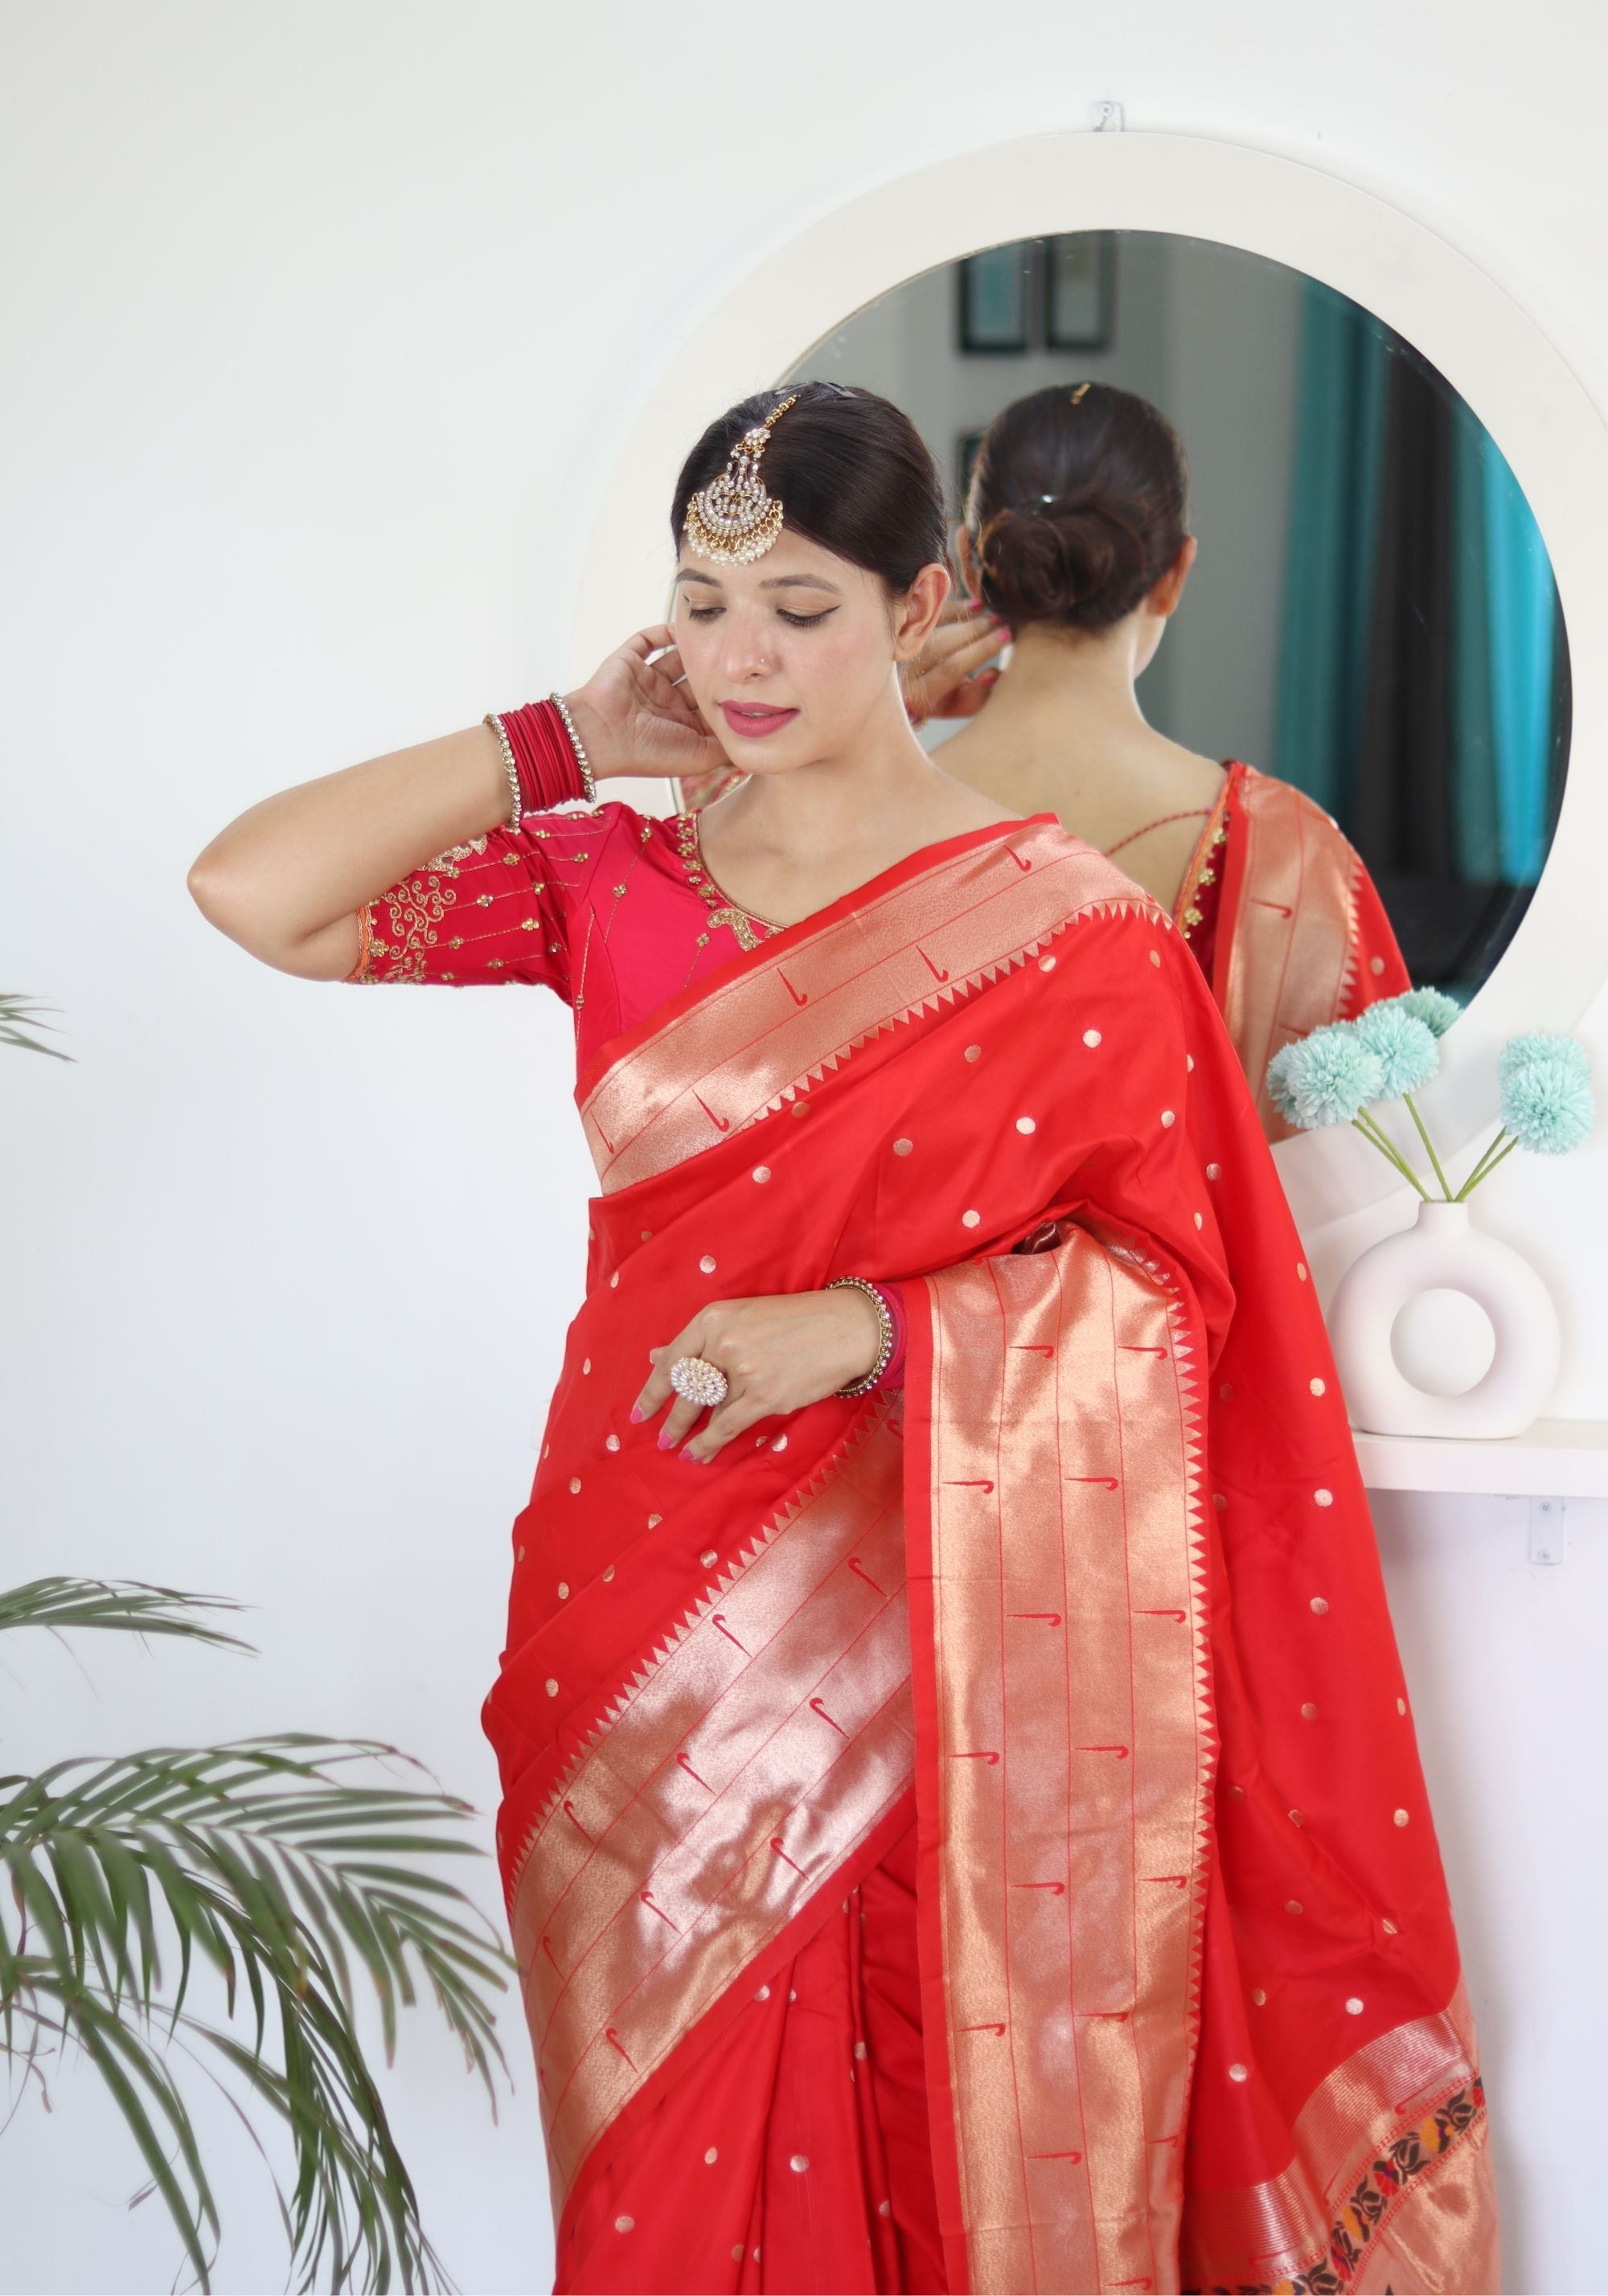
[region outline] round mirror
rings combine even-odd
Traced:
[[[1092,380],[1138,393],[1169,418],[1187,455],[1198,561],[1138,696],[1149,723],[1186,748],[1218,760],[1243,759],[1307,792],[1337,820],[1377,886],[1412,980],[1470,999],[1517,930],[1547,856],[1562,797],[1571,718],[1569,657],[1553,570],[1534,516],[1502,453],[1456,388],[1404,337],[1356,301],[1295,268],[1224,243],[1166,232],[1077,232],[996,245],[903,282],[821,340],[790,372],[875,389],[908,412],[946,474],[958,521],[979,439],[1002,407],[1049,384]],[[959,722],[938,719],[923,731],[931,746]]]

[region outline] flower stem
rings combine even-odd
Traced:
[[[1403,1099],[1426,1149],[1431,1163],[1446,1201],[1452,1201],[1452,1193],[1431,1138],[1410,1093],[1404,1093]]]
[[[1488,1151],[1481,1164],[1464,1183],[1459,1193],[1456,1201],[1464,1200],[1474,1186],[1483,1181],[1520,1143],[1516,1138],[1509,1138],[1494,1157]]]
[[[1481,1152],[1459,1190],[1456,1200],[1461,1200],[1483,1176],[1491,1159],[1507,1136],[1505,1128],[1499,1127],[1497,1132]]]
[[[1366,1113],[1360,1113],[1351,1120],[1356,1127],[1398,1169],[1425,1201],[1430,1201],[1428,1193],[1395,1145]]]

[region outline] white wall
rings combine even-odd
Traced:
[[[771,245],[853,190],[949,152],[1086,120],[1096,97],[1120,99],[1130,124],[1259,144],[1346,175],[1418,215],[1502,280],[1605,395],[1607,212],[1597,101],[1608,37],[1588,0],[1290,8],[1288,0],[1153,1],[1144,11],[1034,0],[906,9],[831,0],[792,12],[708,0],[695,12],[415,0],[12,0],[0,19],[0,560],[5,840],[0,979],[61,1006],[77,1065],[5,1060],[3,1396],[10,1570],[95,1570],[225,1589],[254,1602],[261,1658],[13,1645],[0,1687],[7,1769],[72,1751],[294,1726],[395,1736],[488,1808],[494,1785],[476,1715],[500,1639],[506,1530],[530,1474],[529,1431],[579,1282],[586,1168],[568,1109],[567,1020],[537,999],[321,991],[262,973],[206,930],[183,898],[185,862],[219,822],[271,786],[474,718],[565,674],[569,595],[602,468],[673,341]],[[1590,2290],[1602,2281],[1592,2132],[1606,2020],[1591,1918],[1604,1850],[1598,1678],[1604,1523],[1577,1510],[1574,1559],[1549,1574],[1527,1569],[1519,1506],[1392,1500],[1379,1513],[1488,2052],[1518,2290]],[[437,2242],[469,2292],[547,2285],[545,2177],[521,2033],[509,2024],[520,2090],[496,2133],[423,2016],[407,2029],[391,2090]],[[153,2210],[123,2210],[136,2173],[84,2081],[67,2077],[50,2120],[27,2105],[0,2144],[1,2284],[10,2291],[162,2288],[174,2249]],[[1608,1415],[1602,1142],[1546,1185],[1514,1158],[1484,1197],[1489,1224],[1529,1244],[1562,1292],[1572,1351],[1560,1408]],[[253,2164],[223,2128],[231,2236],[219,2287],[279,2285],[281,2258]]]

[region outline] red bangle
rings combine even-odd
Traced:
[[[575,750],[557,707],[550,701],[496,714],[514,758],[524,811],[546,811],[587,795]]]

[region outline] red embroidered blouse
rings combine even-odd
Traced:
[[[550,987],[572,1007],[579,1070],[600,1047],[655,1011],[670,996],[778,929],[729,903],[703,867],[696,815],[654,818],[611,802],[586,813],[527,814],[520,830],[496,829],[426,864],[359,911],[360,954],[353,981],[473,984],[517,981]]]

